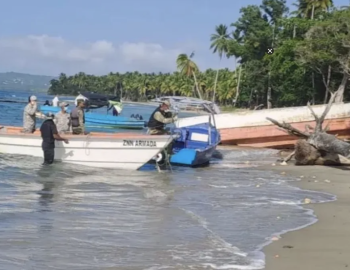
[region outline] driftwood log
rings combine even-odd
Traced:
[[[305,131],[301,131],[295,128],[290,124],[285,122],[281,123],[271,118],[266,118],[281,129],[289,134],[300,138],[296,143],[294,152],[284,159],[283,162],[287,162],[294,157],[296,165],[350,165],[350,143],[339,139],[335,136],[327,133],[328,127],[323,128],[323,123],[327,114],[328,114],[335,99],[337,92],[331,94],[330,99],[324,111],[320,117],[316,115],[309,103],[307,105],[311,113],[315,119],[316,124],[315,129],[309,126],[305,126]]]

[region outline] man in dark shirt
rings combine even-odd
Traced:
[[[44,155],[44,161],[43,165],[48,165],[53,163],[54,159],[55,140],[63,141],[67,144],[68,144],[68,140],[64,138],[63,138],[59,135],[55,124],[53,121],[54,115],[50,113],[46,114],[46,119],[42,124],[40,128],[41,136],[43,140],[42,143],[42,147]]]

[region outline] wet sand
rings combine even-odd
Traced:
[[[298,269],[317,270],[327,270],[350,269],[350,247],[349,243],[350,237],[350,167],[342,167],[334,168],[322,166],[296,166],[292,165],[284,166],[276,165],[269,168],[279,173],[285,172],[286,175],[299,177],[303,175],[302,181],[294,182],[296,186],[304,189],[330,193],[337,196],[337,200],[333,202],[304,205],[305,207],[313,210],[318,219],[316,223],[305,228],[282,235],[280,239],[267,246],[263,250],[266,255],[266,270],[294,270]]]

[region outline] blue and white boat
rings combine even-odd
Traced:
[[[205,123],[181,128],[176,128],[173,132],[180,135],[173,143],[172,149],[172,153],[170,157],[170,163],[173,164],[184,165],[193,167],[205,165],[209,164],[211,158],[217,146],[220,142],[221,138],[219,133],[217,129],[210,123]]]
[[[116,116],[105,114],[96,113],[90,112],[86,112],[85,114],[85,118],[86,124],[94,124],[119,128],[132,129],[142,129],[144,128],[146,123],[144,120],[140,120],[135,118],[131,118],[120,116]],[[56,113],[60,111],[60,107],[46,106],[40,106],[40,111],[45,114],[48,113]],[[67,112],[70,112],[70,109],[68,107]]]
[[[167,155],[169,164],[177,165],[195,167],[208,165],[217,147],[221,140],[220,134],[214,125],[210,122],[179,128],[173,129],[173,133],[178,135],[172,144],[171,150],[168,150],[168,154],[163,152],[158,154],[153,160],[160,165],[166,165]]]

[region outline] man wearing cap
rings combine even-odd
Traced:
[[[37,104],[37,100],[36,96],[30,96],[29,101],[24,110],[23,117],[23,128],[22,132],[27,133],[33,133],[35,130],[36,120]]]
[[[53,163],[54,159],[55,140],[62,141],[63,141],[67,144],[68,144],[68,140],[64,138],[61,137],[58,133],[57,128],[53,120],[54,116],[53,114],[49,113],[46,115],[46,119],[42,124],[40,128],[41,136],[43,141],[42,142],[42,148],[44,155],[44,161],[43,165],[48,165]]]
[[[71,125],[70,114],[66,112],[68,104],[65,102],[61,102],[59,105],[61,109],[61,111],[55,114],[54,121],[56,125],[58,133],[61,134],[65,134],[69,132],[70,132]]]
[[[78,101],[77,99],[77,107],[72,111],[70,115],[72,128],[72,133],[76,135],[86,134],[85,129],[85,116],[84,112],[85,102],[83,99],[79,99]]]
[[[171,112],[167,111],[170,109],[170,102],[166,100],[154,111],[150,117],[148,124],[149,131],[150,135],[159,135],[168,134],[168,133],[165,129],[165,125],[168,124],[175,122],[177,120],[177,116],[173,117]]]

